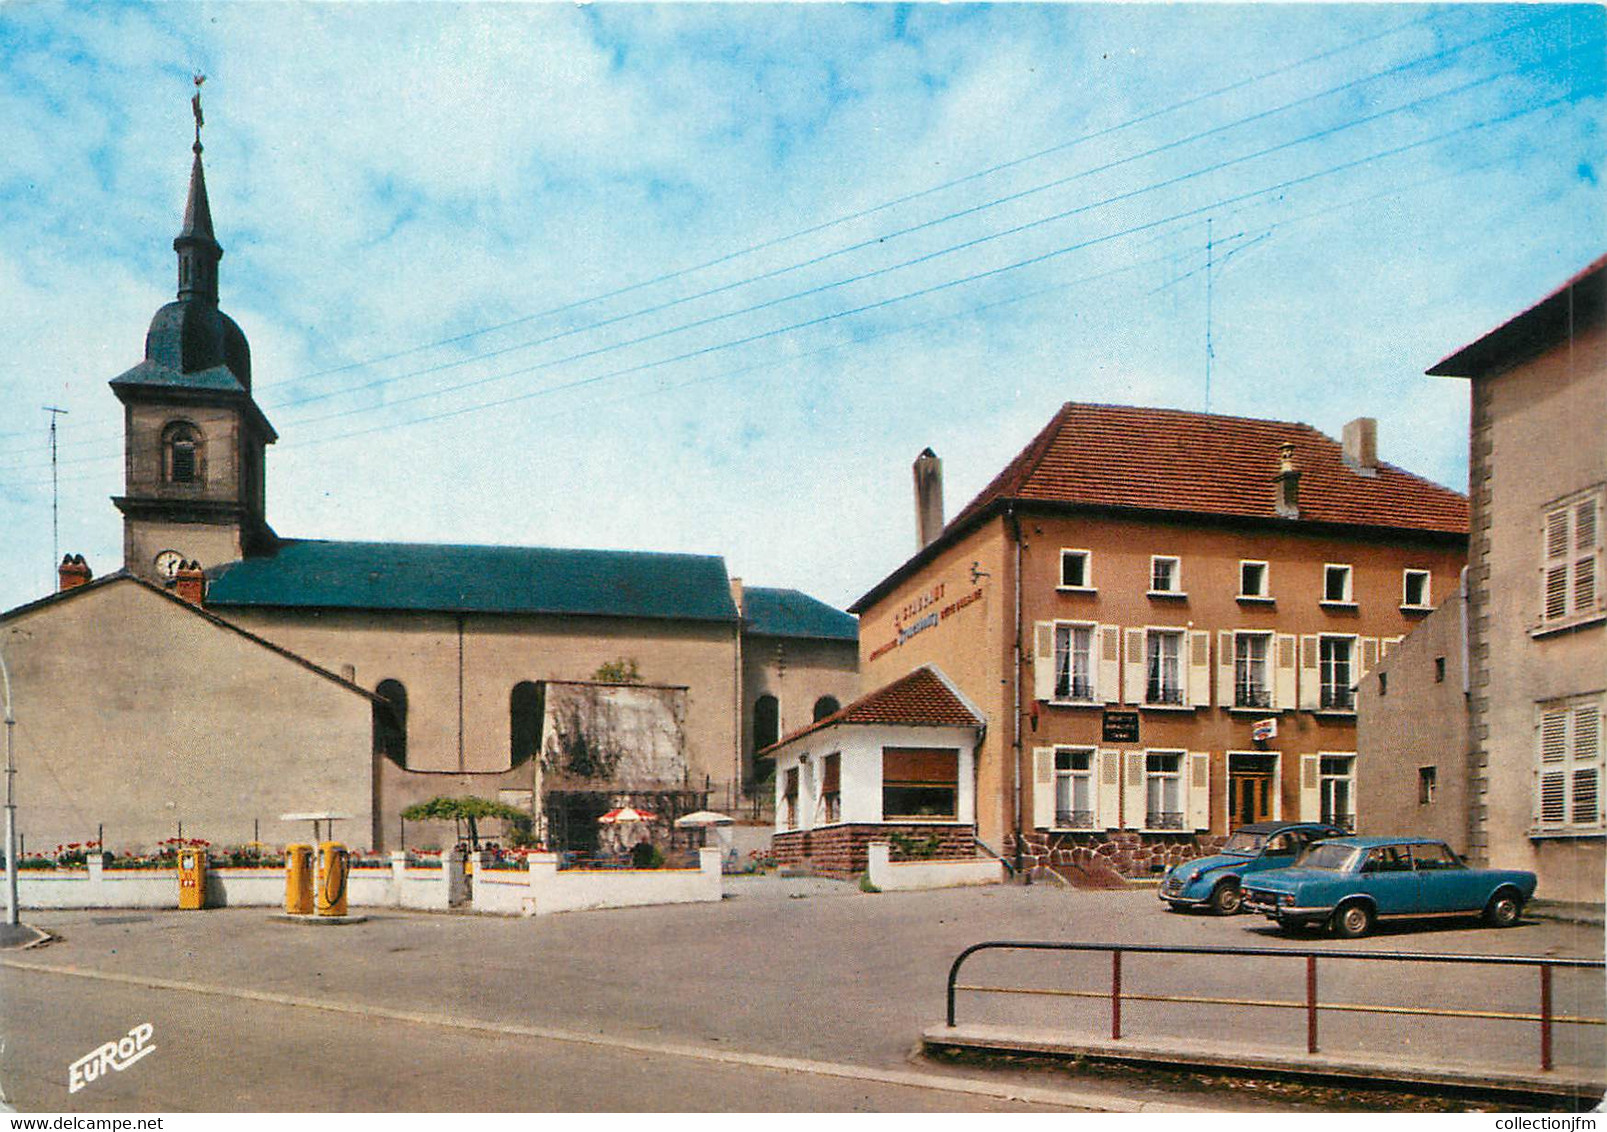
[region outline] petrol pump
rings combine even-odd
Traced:
[[[347,884],[349,869],[349,852],[343,844],[327,840],[320,847],[319,867],[315,895],[316,912],[318,916],[331,917],[343,917],[347,915]]]
[[[314,907],[313,846],[306,844],[291,844],[286,846],[286,884],[285,913],[293,915],[311,915]]]
[[[178,858],[180,887],[178,907],[182,910],[199,910],[205,907],[207,875],[207,856],[204,847],[185,847],[180,850]]]

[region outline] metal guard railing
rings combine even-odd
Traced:
[[[1607,1018],[1555,1014],[1552,1005],[1552,971],[1557,968],[1605,969],[1607,961],[1543,957],[1325,950],[1259,947],[1228,947],[1197,945],[1142,945],[1000,940],[974,944],[958,954],[950,968],[947,983],[947,1026],[956,1027],[956,991],[1110,999],[1111,1040],[1122,1038],[1121,1004],[1124,999],[1131,1001],[1300,1009],[1306,1012],[1308,1053],[1318,1053],[1318,1009],[1339,1012],[1539,1022],[1541,1069],[1552,1070],[1552,1030],[1554,1023],[1607,1026]],[[1497,1011],[1319,1002],[1318,998],[1317,959],[1423,963],[1427,962],[1539,968],[1539,1012],[1534,1014]],[[1121,960],[1124,953],[1247,956],[1306,960],[1306,994],[1304,1002],[1181,995],[1123,993]],[[1108,952],[1112,958],[1110,991],[1095,991],[958,984],[959,969],[967,958],[983,950],[1014,950]]]

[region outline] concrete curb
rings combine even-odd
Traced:
[[[1599,1071],[1564,1066],[1548,1073],[1515,1068],[1449,1064],[1406,1064],[1351,1055],[1310,1054],[1263,1049],[1223,1042],[1111,1039],[1046,1031],[1029,1031],[988,1025],[934,1026],[923,1031],[922,1042],[927,1049],[956,1049],[974,1052],[1089,1059],[1186,1069],[1223,1070],[1323,1078],[1352,1082],[1365,1082],[1536,1095],[1601,1098],[1607,1091],[1607,1076]]]

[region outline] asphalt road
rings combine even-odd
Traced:
[[[384,913],[353,927],[314,929],[270,920],[265,911],[39,913],[28,918],[60,937],[48,947],[8,953],[0,975],[0,1087],[19,1110],[763,1110],[1028,1111],[1019,1096],[1044,1107],[1211,1106],[1210,1096],[1176,1096],[1152,1085],[1111,1084],[911,1062],[919,1030],[943,1017],[946,968],[959,949],[985,938],[1338,947],[1336,943],[1271,935],[1254,919],[1167,915],[1152,894],[1007,887],[873,896],[829,881],[734,881],[723,904],[616,910],[531,919]],[[1533,972],[1510,982],[1458,969],[1333,962],[1324,972],[1324,1000],[1425,1003],[1533,1010]],[[1405,1058],[1420,1050],[1523,1062],[1534,1037],[1518,1024],[1324,1017],[1324,1043],[1386,1041]],[[1345,946],[1380,950],[1601,956],[1602,929],[1535,920],[1505,932],[1466,926],[1389,933]],[[1289,996],[1304,978],[1300,962],[1130,958],[1125,984],[1136,992]],[[1298,1013],[1134,1004],[1123,1009],[1127,1032],[1215,1032],[1238,1025],[1274,1041],[1300,1042]],[[1109,960],[1050,964],[1009,956],[967,970],[967,980],[1081,988],[1104,986]],[[967,995],[960,1011],[966,1020],[1028,1019],[1036,1010],[1063,1026],[1099,1028],[1104,1016],[1098,1001]],[[69,1096],[67,1065],[143,1020],[155,1026],[156,1053]],[[1601,1064],[1600,1028],[1560,1027],[1556,1055],[1562,1064]],[[1601,978],[1557,984],[1558,1008],[1601,1016],[1604,992]],[[1279,1107],[1236,1096],[1229,1108]]]

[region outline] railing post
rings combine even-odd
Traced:
[[[1120,949],[1112,949],[1111,1015],[1111,1032],[1112,1040],[1119,1040],[1121,1036],[1121,981],[1122,953]]]
[[[1306,1004],[1308,1053],[1315,1055],[1318,1051],[1317,986],[1317,956],[1313,953],[1306,956]]]
[[[1541,1070],[1548,1071],[1553,1069],[1552,1052],[1552,972],[1550,964],[1543,963],[1540,968],[1541,1060]]]

